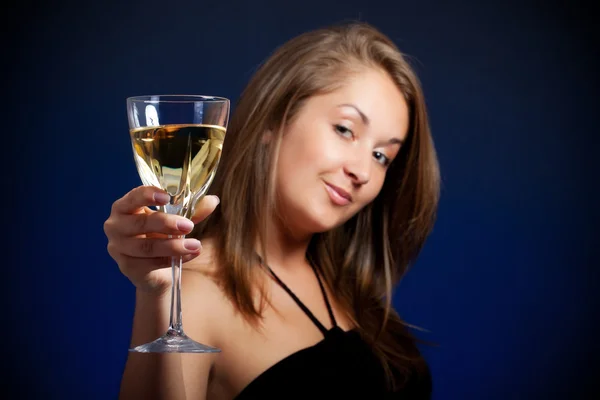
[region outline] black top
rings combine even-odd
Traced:
[[[369,399],[431,399],[431,378],[428,374],[424,379],[408,383],[405,388],[395,393],[387,392],[383,368],[369,346],[356,330],[344,331],[337,324],[321,280],[314,266],[313,269],[318,279],[333,327],[328,331],[323,325],[269,267],[264,264],[282,289],[286,291],[323,334],[324,338],[315,345],[295,352],[269,368],[257,377],[238,394],[235,400],[258,399]]]

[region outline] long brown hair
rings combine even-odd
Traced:
[[[376,199],[343,225],[330,231],[313,235],[307,255],[318,267],[325,280],[336,296],[337,301],[365,339],[371,343],[394,387],[402,386],[411,373],[422,371],[426,366],[415,345],[415,340],[391,305],[392,290],[416,258],[433,226],[439,197],[439,168],[431,136],[423,93],[418,78],[404,56],[390,39],[373,27],[364,23],[348,23],[312,31],[293,38],[275,51],[254,75],[238,101],[225,139],[222,158],[211,192],[222,199],[220,207],[193,232],[196,237],[209,236],[215,239],[217,260],[222,267],[219,271],[218,280],[235,307],[249,322],[256,324],[260,319],[262,308],[253,301],[256,288],[256,243],[266,243],[266,220],[275,212],[274,187],[278,150],[284,130],[308,98],[334,90],[365,67],[382,69],[391,77],[407,101],[410,119],[409,132],[399,154],[389,167],[383,187]],[[272,140],[263,140],[267,132]]]

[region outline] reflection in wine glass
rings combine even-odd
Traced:
[[[166,191],[171,197],[168,204],[158,207],[159,211],[191,218],[195,205],[206,193],[216,173],[221,153],[229,116],[229,99],[195,95],[163,95],[133,97],[127,99],[127,106],[131,140],[135,164],[143,184],[157,187]],[[181,277],[182,257],[171,257],[173,276],[171,303],[170,325],[166,333],[155,341],[138,346],[129,350],[136,352],[175,352],[196,353],[219,352],[219,349],[201,344],[188,337],[183,331],[181,305]]]

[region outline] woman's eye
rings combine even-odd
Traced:
[[[353,136],[353,132],[349,129],[346,127],[342,125],[335,125],[334,128],[337,133],[344,137],[348,138],[352,138]]]
[[[377,162],[386,167],[390,164],[390,160],[386,155],[381,152],[378,152],[376,151],[372,153]]]

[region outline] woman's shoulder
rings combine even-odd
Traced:
[[[235,314],[231,303],[223,291],[219,281],[219,272],[220,266],[211,240],[202,239],[202,249],[200,255],[184,264],[181,277],[181,297],[184,329],[189,336],[193,337],[194,331],[207,330],[206,334],[214,340],[217,346],[222,332],[226,331],[229,324],[233,323]]]

